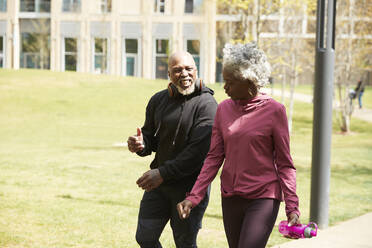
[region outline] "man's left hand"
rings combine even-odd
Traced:
[[[156,188],[163,182],[163,178],[162,178],[158,169],[153,169],[146,172],[136,181],[137,185],[143,189],[147,192],[148,192]]]

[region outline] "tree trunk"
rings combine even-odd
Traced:
[[[350,132],[350,122],[352,110],[352,98],[351,100],[348,94],[348,92],[346,89],[346,96],[343,96],[343,92],[341,83],[337,85],[338,89],[339,99],[340,99],[339,112],[340,118],[339,123],[341,132],[346,133]]]
[[[283,75],[282,79],[281,92],[281,103],[284,104],[285,102],[285,93],[286,77],[286,72],[284,68],[283,69]]]
[[[292,130],[292,122],[294,103],[294,98],[295,86],[297,82],[298,78],[298,75],[296,71],[296,58],[294,53],[292,53],[292,69],[294,73],[293,77],[291,77],[290,92],[290,101],[289,106],[288,123],[289,131],[291,134]]]

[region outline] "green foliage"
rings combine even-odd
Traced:
[[[92,248],[103,247],[137,247],[134,237],[139,203],[143,192],[135,184],[136,179],[147,170],[152,157],[141,158],[128,152],[126,148],[116,145],[120,142],[126,142],[128,136],[134,134],[137,126],[143,125],[146,103],[153,93],[166,87],[167,82],[162,80],[148,80],[135,78],[73,73],[60,73],[38,70],[0,70],[0,207],[0,247],[5,248],[19,247],[26,248],[53,247],[59,248],[72,247]],[[352,121],[354,134],[346,136],[340,135],[334,130],[332,150],[332,166],[330,200],[330,225],[372,211],[372,186],[370,182],[372,153],[372,131],[370,124],[360,121]],[[303,222],[307,222],[309,214],[312,117],[312,104],[296,103],[291,141],[292,154],[298,171],[298,191]],[[201,248],[213,247],[222,248],[227,247],[221,215],[219,177],[212,184],[211,200],[205,216],[198,240]],[[171,231],[168,225],[161,239],[164,247],[174,247]],[[281,237],[275,227],[269,242],[268,247],[287,241]],[[221,83],[210,86],[215,90],[218,101],[226,98]],[[282,204],[278,221],[285,218]]]

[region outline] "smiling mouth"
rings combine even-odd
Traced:
[[[185,87],[189,87],[192,83],[192,80],[190,79],[183,79],[179,81],[181,86]]]

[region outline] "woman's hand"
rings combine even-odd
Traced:
[[[188,200],[185,200],[177,204],[177,210],[179,214],[180,219],[185,219],[189,217],[192,206],[192,202]]]
[[[297,225],[301,224],[299,218],[299,216],[295,213],[290,213],[288,217],[288,226]]]

